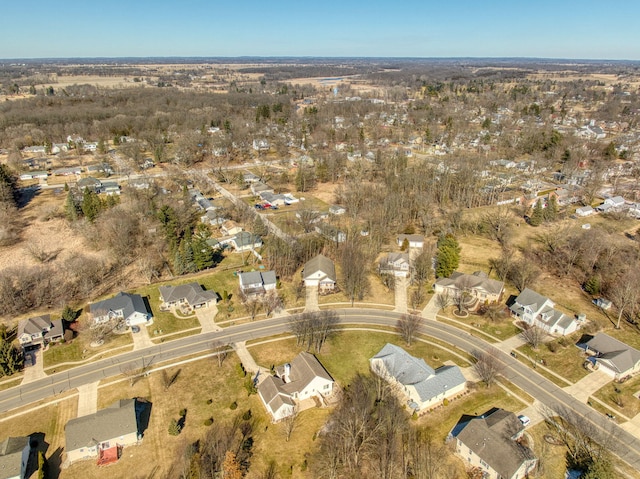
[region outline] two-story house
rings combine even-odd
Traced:
[[[275,271],[252,271],[250,272],[243,272],[238,274],[240,288],[243,293],[248,296],[265,294],[268,291],[276,289],[277,281]]]
[[[570,317],[558,310],[554,309],[555,303],[551,300],[526,287],[518,296],[509,308],[513,316],[523,321],[532,326],[536,326],[550,334],[568,335],[576,331],[579,326],[579,322],[575,318]]]

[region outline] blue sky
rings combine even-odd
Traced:
[[[510,0],[440,0],[381,1],[377,0],[278,1],[162,0],[60,0],[56,2],[32,0],[26,3],[13,1],[2,6],[3,21],[0,30],[0,58],[188,56],[299,56],[430,57],[526,57],[640,60],[640,30],[634,23],[640,16],[640,0],[580,0]]]

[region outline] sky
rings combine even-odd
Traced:
[[[301,1],[209,0],[61,0],[55,1],[31,0],[27,2],[5,2],[0,11],[4,20],[0,29],[0,58],[153,57],[317,56],[324,57],[513,57],[640,60],[640,30],[635,23],[640,16],[640,1],[636,0],[509,0],[386,0]]]

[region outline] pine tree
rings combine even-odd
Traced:
[[[78,205],[77,205],[72,191],[68,190],[67,196],[64,207],[65,215],[70,222],[76,221],[78,218]]]
[[[530,225],[536,227],[542,223],[544,219],[544,214],[541,200],[539,198],[535,204],[529,222]]]
[[[558,204],[555,195],[550,195],[547,205],[547,207],[544,211],[544,217],[545,221],[554,221],[557,219],[558,211]]]
[[[449,234],[440,238],[438,242],[438,251],[436,259],[436,277],[448,277],[458,268],[460,257],[460,253],[461,249],[457,241],[454,236]]]
[[[83,215],[90,222],[94,222],[101,210],[101,201],[98,195],[94,192],[87,188],[83,192],[83,198],[81,207]]]
[[[2,337],[0,340],[0,377],[5,376],[9,376],[20,370],[23,365],[23,357],[20,351]]]

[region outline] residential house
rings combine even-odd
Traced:
[[[264,191],[259,193],[260,199],[266,203],[272,206],[283,206],[288,204],[287,197],[283,194],[276,194],[268,191]]]
[[[23,153],[34,154],[45,154],[46,152],[46,147],[43,145],[34,145],[36,146],[32,146],[24,147],[22,150]]]
[[[187,307],[191,309],[195,309],[217,305],[217,293],[211,290],[207,291],[201,285],[196,282],[189,283],[175,286],[169,285],[159,287],[160,299],[165,307]]]
[[[424,247],[424,236],[417,234],[399,234],[397,237],[397,244],[401,248],[407,239],[408,245],[411,248],[420,248],[420,249]]]
[[[34,464],[32,450],[30,436],[22,436],[20,437],[8,437],[0,443],[0,479],[25,479],[32,476],[34,470]]]
[[[595,210],[589,205],[577,208],[575,212],[577,216],[582,217],[583,217],[589,216],[595,213]]]
[[[56,154],[69,151],[69,147],[68,143],[56,143],[52,144],[51,152],[52,154]]]
[[[61,319],[51,321],[49,314],[20,320],[18,324],[17,337],[22,347],[26,347],[38,345],[45,345],[53,341],[63,340],[64,332],[63,324]]]
[[[265,192],[274,193],[274,189],[266,184],[260,181],[251,184],[250,189],[253,195],[259,196],[261,192],[262,193]]]
[[[457,366],[443,366],[437,369],[433,369],[422,359],[411,356],[403,349],[388,342],[370,361],[372,371],[392,384],[397,385],[407,398],[407,402],[410,408],[417,412],[424,411],[439,404],[444,400],[462,393],[466,387],[466,380]]]
[[[223,222],[220,228],[222,233],[225,235],[235,235],[241,232],[242,232],[242,227],[237,223],[231,220],[227,220]]]
[[[321,222],[314,227],[314,230],[326,238],[337,243],[341,243],[346,241],[346,233],[342,232],[336,227],[327,223]]]
[[[98,179],[90,176],[81,179],[77,181],[77,187],[82,190],[88,189],[96,193],[100,192],[102,188],[102,182]]]
[[[268,141],[265,139],[254,139],[252,143],[252,146],[254,150],[259,151],[267,151],[270,149],[270,145]]]
[[[454,272],[449,278],[441,278],[437,280],[434,286],[434,291],[438,294],[449,292],[452,298],[462,293],[466,294],[471,298],[476,299],[482,303],[490,303],[499,302],[504,291],[504,282],[489,278],[487,274],[478,270],[472,274],[467,274],[459,272]]]
[[[55,170],[51,173],[55,176],[63,176],[80,175],[82,172],[82,167],[78,166],[74,166],[76,167],[72,167],[60,168]]]
[[[615,212],[620,211],[624,208],[625,204],[625,199],[621,196],[617,196],[605,199],[603,203],[595,208],[602,212]]]
[[[390,274],[399,277],[409,277],[410,273],[410,258],[408,253],[402,253],[392,252],[383,256],[378,265],[379,274]]]
[[[33,171],[26,173],[22,173],[19,177],[20,180],[24,181],[37,179],[40,180],[46,180],[48,177],[48,173],[45,171]]]
[[[275,271],[252,271],[250,272],[242,272],[238,274],[240,288],[243,293],[249,296],[254,295],[261,295],[271,290],[275,290],[277,285],[277,280]]]
[[[200,216],[200,221],[205,224],[220,226],[224,224],[226,220],[225,218],[220,216],[215,210],[206,210],[202,216]]]
[[[639,219],[640,219],[640,203],[633,203],[630,207],[628,211],[628,215],[634,218]]]
[[[554,308],[555,304],[551,299],[547,298],[526,287],[518,296],[513,304],[509,308],[513,316],[525,322],[531,326],[536,326],[550,334],[568,335],[576,331],[579,326],[579,322],[574,318],[568,316]]]
[[[317,286],[320,292],[334,291],[337,279],[334,262],[320,253],[304,265],[302,272],[302,276],[305,286]]]
[[[236,252],[254,251],[259,248],[263,245],[261,237],[253,234],[249,232],[240,232],[232,237],[224,239],[220,239],[220,244],[227,244],[233,247]]]
[[[449,435],[449,440],[455,440],[456,453],[462,458],[467,466],[476,467],[482,470],[482,477],[489,479],[522,479],[528,477],[537,464],[537,459],[529,448],[520,440],[524,431],[524,427],[514,413],[498,408],[494,408],[479,416],[462,416]]]
[[[248,173],[243,174],[243,181],[246,183],[257,183],[260,181],[260,177],[250,172]]]
[[[302,352],[289,363],[277,368],[275,375],[269,376],[258,384],[258,394],[264,405],[274,421],[278,421],[288,416],[311,402],[305,400],[316,397],[321,401],[333,392],[334,380],[314,355],[307,352]]]
[[[68,462],[72,463],[79,460],[105,456],[112,456],[119,457],[119,450],[124,447],[138,444],[146,427],[150,410],[149,404],[135,399],[126,399],[117,401],[109,407],[98,411],[96,413],[70,420],[65,424],[65,450]]]
[[[140,295],[120,292],[116,296],[89,305],[89,312],[92,318],[95,323],[103,323],[115,318],[119,318],[123,320],[127,326],[147,326],[153,323],[153,317],[144,300]]]
[[[604,333],[597,333],[594,337],[585,343],[585,349],[587,353],[591,355],[590,360],[594,363],[598,365],[600,370],[617,380],[630,376],[640,371],[640,351]]]

